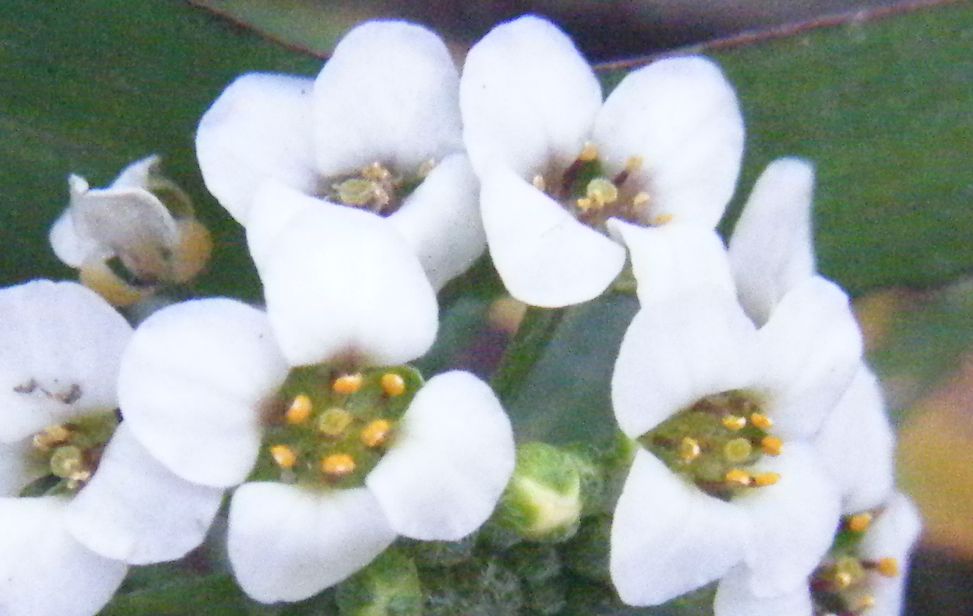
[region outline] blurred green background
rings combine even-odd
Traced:
[[[607,88],[649,56],[688,46],[717,58],[736,87],[747,119],[748,137],[744,172],[730,221],[763,166],[778,155],[801,155],[816,162],[819,182],[815,219],[821,269],[853,292],[873,363],[880,372],[899,431],[899,481],[919,501],[927,526],[911,577],[910,614],[970,614],[973,601],[973,281],[973,6],[970,2],[735,1],[524,2],[240,0],[92,0],[63,3],[7,0],[0,9],[0,280],[4,286],[33,276],[70,277],[46,246],[47,228],[66,203],[68,172],[85,175],[94,187],[104,185],[126,164],[153,151],[163,154],[167,171],[193,195],[217,242],[216,260],[197,291],[260,299],[260,290],[239,229],[204,190],[195,162],[193,142],[197,119],[230,80],[245,71],[275,71],[313,75],[337,38],[356,22],[373,17],[407,17],[440,29],[460,58],[464,49],[500,20],[537,11],[563,24],[590,58],[604,63],[601,72]],[[523,434],[554,439],[579,437],[608,417],[607,381],[614,352],[609,342],[619,338],[634,308],[630,300],[607,298],[575,310],[561,325],[553,352],[542,361],[510,411]],[[488,372],[510,325],[510,310],[491,310],[493,325],[482,325],[495,298],[491,288],[469,290],[446,311],[441,343],[425,363],[427,370],[460,364]]]

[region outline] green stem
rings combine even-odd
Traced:
[[[509,404],[517,394],[536,363],[543,354],[565,314],[566,309],[547,309],[529,306],[513,340],[508,345],[492,378],[491,385],[502,403]]]

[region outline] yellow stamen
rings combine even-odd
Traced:
[[[595,203],[592,199],[588,198],[580,198],[576,200],[576,204],[578,208],[585,212],[593,207]]]
[[[391,397],[395,397],[403,394],[406,390],[406,383],[402,376],[396,373],[389,372],[384,374],[381,378],[380,383],[385,394]]]
[[[773,485],[779,482],[781,476],[777,473],[771,472],[761,473],[754,476],[754,485],[758,487],[765,487]]]
[[[639,156],[631,156],[626,162],[625,168],[627,172],[632,173],[636,172],[641,169],[644,163],[643,157]]]
[[[304,423],[309,417],[313,409],[312,400],[305,394],[300,394],[294,398],[291,404],[285,414],[286,421],[290,424],[294,425]]]
[[[320,465],[321,470],[324,474],[334,478],[339,478],[348,475],[355,471],[356,465],[354,459],[349,454],[330,454],[322,458]]]
[[[328,409],[318,417],[316,424],[317,430],[324,435],[329,437],[336,438],[340,437],[354,420],[353,415],[347,411],[336,407]]]
[[[638,193],[633,197],[632,202],[632,206],[637,209],[647,204],[650,200],[650,195],[646,192],[643,191]]]
[[[532,185],[537,189],[543,192],[546,191],[546,182],[543,176],[537,173],[532,179]]]
[[[742,469],[734,468],[727,472],[725,476],[725,481],[728,483],[744,486],[749,486],[752,481],[751,475]]]
[[[887,557],[879,560],[876,567],[878,572],[884,577],[893,578],[898,576],[900,571],[899,565],[897,559],[891,557]]]
[[[363,376],[359,373],[340,376],[336,379],[332,386],[332,390],[336,393],[344,395],[348,395],[353,394],[359,391],[363,382]]]
[[[840,571],[834,574],[834,582],[836,587],[840,590],[846,589],[852,584],[853,580],[852,576],[846,572]]]
[[[661,226],[670,223],[675,217],[671,214],[667,213],[663,213],[658,215],[652,219],[651,224],[654,226]]]
[[[46,428],[41,432],[35,435],[32,440],[34,447],[40,450],[49,450],[51,447],[65,443],[69,441],[71,436],[71,432],[67,428],[60,424],[56,424]]]
[[[852,531],[852,532],[861,533],[865,532],[870,527],[874,517],[868,512],[863,512],[852,516],[848,519],[847,524],[848,529]]]
[[[765,431],[770,429],[773,425],[773,420],[767,416],[763,414],[755,412],[751,414],[750,419],[751,423],[758,428]]]
[[[581,152],[578,157],[578,160],[585,162],[590,162],[595,160],[599,157],[599,152],[597,146],[590,142],[586,142]]]
[[[281,468],[288,469],[294,467],[297,461],[297,455],[288,445],[275,445],[270,448],[270,453],[276,464]]]
[[[379,419],[371,422],[363,428],[360,434],[360,441],[367,447],[372,448],[381,447],[387,443],[391,434],[392,426],[390,422],[383,419]]]
[[[761,447],[764,453],[773,456],[777,456],[781,454],[783,445],[781,439],[775,436],[767,435],[761,441]]]
[[[619,195],[618,188],[609,180],[605,178],[599,177],[591,180],[586,187],[586,197],[592,201],[594,206],[601,207],[613,203],[617,200]]]
[[[724,427],[731,431],[738,431],[745,427],[747,423],[746,418],[730,414],[722,418],[722,423]]]
[[[691,462],[700,456],[701,452],[701,448],[697,440],[690,437],[684,437],[681,442],[679,448],[679,456],[686,462]]]
[[[862,595],[859,600],[856,611],[861,611],[869,609],[875,607],[876,603],[876,598],[872,595]]]
[[[736,438],[727,442],[724,446],[723,453],[727,460],[736,463],[742,462],[748,459],[752,453],[752,445],[749,440],[742,438]]]
[[[378,181],[383,181],[388,180],[391,176],[391,172],[380,163],[376,161],[365,167],[361,171],[361,176],[369,180]]]

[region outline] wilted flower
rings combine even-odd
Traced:
[[[133,437],[125,422],[119,423],[115,388],[121,352],[132,332],[125,320],[93,292],[77,284],[36,281],[0,291],[0,399],[6,415],[0,426],[0,590],[0,612],[11,615],[62,614],[94,614],[110,599],[126,574],[128,564],[144,564],[180,558],[201,541],[220,503],[221,491],[189,483],[175,476],[150,456]]]
[[[254,224],[250,214],[259,185],[270,179],[317,199],[319,207],[352,207],[384,218],[411,245],[436,289],[467,269],[484,249],[484,238],[476,208],[477,185],[462,150],[457,71],[444,44],[435,34],[419,26],[401,22],[372,22],[356,27],[342,39],[316,79],[276,74],[245,74],[230,85],[203,116],[197,134],[196,150],[206,186],[235,218],[249,228]]]
[[[481,208],[491,256],[511,295],[531,305],[554,307],[583,302],[600,294],[616,277],[625,263],[625,249],[607,236],[606,222],[613,218],[641,225],[660,224],[673,219],[712,228],[718,222],[733,191],[742,157],[743,124],[734,92],[716,65],[698,56],[662,60],[628,74],[603,103],[598,79],[567,37],[549,22],[531,16],[498,26],[470,50],[459,87],[466,147],[481,184]]]

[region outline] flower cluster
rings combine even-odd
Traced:
[[[568,38],[544,19],[526,17],[498,26],[471,49],[460,72],[440,38],[420,26],[398,22],[369,22],[349,32],[316,78],[248,73],[231,83],[200,120],[195,150],[207,189],[241,225],[264,290],[260,307],[222,296],[171,302],[166,289],[192,280],[209,261],[211,244],[187,194],[161,173],[156,155],[131,164],[104,190],[71,175],[69,207],[50,231],[53,250],[85,283],[34,281],[0,291],[0,490],[0,611],[4,614],[94,614],[111,599],[131,566],[179,559],[202,543],[214,519],[225,515],[228,567],[245,594],[262,603],[303,600],[335,587],[342,615],[396,602],[398,613],[558,613],[569,601],[568,578],[631,606],[658,605],[716,582],[716,616],[897,614],[906,560],[920,528],[914,508],[893,486],[891,433],[877,380],[862,359],[862,337],[843,290],[816,272],[811,229],[813,169],[797,158],[775,161],[757,182],[727,247],[715,230],[735,189],[745,134],[735,93],[716,64],[701,57],[666,58],[631,72],[604,100],[597,77]],[[509,294],[537,309],[558,309],[608,294],[619,277],[633,278],[639,308],[618,350],[611,386],[619,443],[560,447],[538,442],[518,444],[498,394],[475,375],[456,369],[426,377],[414,366],[438,338],[440,289],[469,270],[486,248]],[[154,293],[154,311],[133,328],[115,307],[141,306]]]

